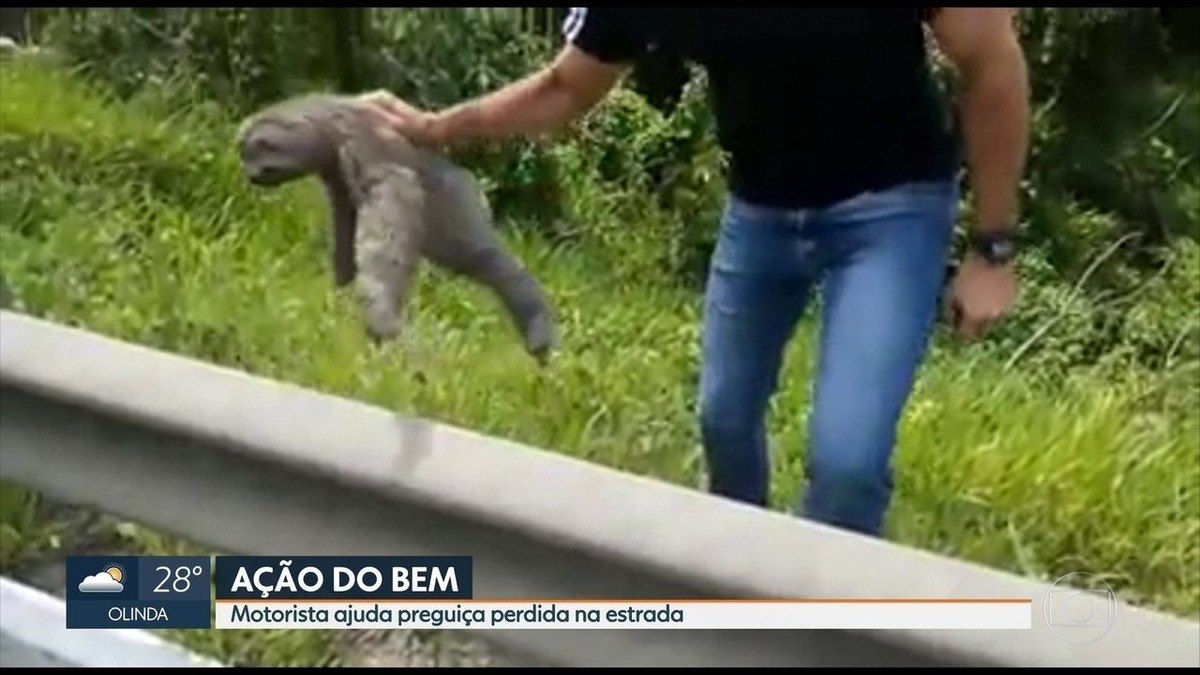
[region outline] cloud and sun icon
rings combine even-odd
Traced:
[[[86,577],[78,586],[79,592],[92,593],[114,593],[123,591],[123,581],[126,575],[122,567],[114,562],[104,566],[101,572]]]

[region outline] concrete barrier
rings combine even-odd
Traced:
[[[1033,599],[1033,630],[747,631],[525,630],[480,632],[476,635],[546,663],[573,666],[817,666],[1053,666],[1200,665],[1200,625],[1121,604],[1109,633],[1087,645],[1062,641],[1041,618],[1049,584],[855,535],[442,424],[435,423],[4,311],[0,321],[0,475],[62,499],[95,506],[233,553],[273,555],[474,555],[476,597],[726,597],[765,598],[1025,597]]]

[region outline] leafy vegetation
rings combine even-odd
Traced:
[[[491,297],[429,269],[410,313],[413,325],[403,347],[370,349],[346,293],[332,290],[321,196],[311,183],[263,193],[243,184],[229,143],[238,118],[258,104],[297,90],[387,87],[425,106],[447,104],[523,75],[554,49],[520,14],[506,10],[216,9],[39,9],[36,31],[58,56],[0,61],[0,269],[21,311],[686,485],[702,486],[694,401],[698,362],[699,291],[723,193],[721,155],[713,138],[702,75],[695,72],[676,107],[661,113],[631,83],[586,120],[551,142],[514,141],[464,152],[461,159],[480,171],[496,206],[505,238],[546,285],[562,314],[566,350],[546,372],[531,367]],[[965,345],[940,332],[902,425],[891,539],[1043,579],[1077,571],[1103,576],[1125,600],[1194,618],[1200,614],[1200,108],[1197,50],[1150,9],[1029,9],[1022,12],[1022,32],[1032,68],[1036,112],[1033,155],[1022,201],[1031,244],[1022,262],[1022,293],[1015,314],[981,344]],[[770,419],[774,471],[773,508],[790,508],[799,495],[814,328],[810,315],[793,341]],[[37,495],[7,484],[0,491],[0,570],[18,570],[46,552],[72,548],[76,536]],[[304,632],[181,632],[181,640],[236,663],[324,663],[339,649],[330,637]],[[112,521],[105,532],[132,550],[175,550],[183,544]]]

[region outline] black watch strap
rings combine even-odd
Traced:
[[[1018,245],[1015,231],[1007,230],[993,231],[973,232],[970,237],[970,250],[988,263],[996,265],[1003,265],[1012,262],[1017,255]]]

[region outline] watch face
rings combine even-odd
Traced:
[[[1011,258],[1015,250],[1015,246],[1013,242],[1009,240],[995,242],[994,247],[995,253],[997,257],[1007,258]]]
[[[994,264],[1006,264],[1014,258],[1016,253],[1016,243],[1006,235],[984,235],[976,240],[974,247],[977,253],[987,261]]]

